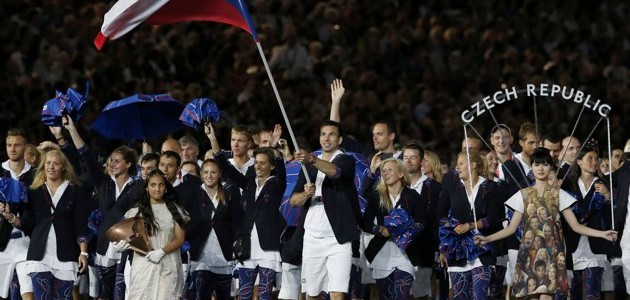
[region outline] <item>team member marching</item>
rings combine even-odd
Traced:
[[[575,196],[577,201],[572,209],[577,218],[579,223],[598,230],[605,230],[610,228],[610,221],[604,218],[610,216],[610,195],[608,189],[597,175],[598,153],[596,142],[589,142],[584,149],[577,154],[576,159],[577,166],[572,167],[567,178],[562,185],[563,189]],[[602,285],[602,276],[607,263],[607,256],[608,244],[604,240],[577,234],[563,223],[568,252],[572,254],[574,275],[571,285],[571,294],[573,299],[599,299]]]
[[[228,184],[222,185],[222,173],[217,162],[213,160],[204,160],[201,170],[202,185],[189,193],[190,197],[187,203],[187,209],[190,213],[191,221],[187,224],[186,239],[190,242],[191,268],[191,276],[187,299],[210,299],[214,291],[217,300],[230,299],[232,273],[235,263],[233,259],[232,246],[234,239],[240,232],[241,222],[243,213],[239,188]]]
[[[459,174],[459,182],[455,181],[449,184],[450,188],[442,189],[437,215],[440,221],[439,229],[444,238],[440,238],[440,264],[447,268],[454,292],[453,299],[457,300],[472,299],[488,299],[491,274],[491,267],[497,262],[491,250],[482,251],[469,243],[469,249],[463,249],[462,239],[468,239],[472,243],[472,235],[470,231],[476,228],[484,234],[491,234],[499,227],[503,212],[500,203],[500,192],[496,183],[481,176],[487,170],[480,154],[475,151],[468,152],[463,151],[458,154],[456,169]],[[475,254],[461,256],[457,254],[466,252]]]
[[[414,279],[414,269],[420,262],[420,246],[419,241],[415,239],[424,228],[427,221],[426,211],[427,203],[416,191],[408,187],[411,178],[400,160],[393,158],[382,160],[380,169],[381,179],[375,192],[370,195],[364,218],[363,230],[375,235],[366,249],[365,254],[368,259],[382,299],[409,299],[411,286]],[[415,221],[409,231],[414,233],[408,237],[413,240],[403,249],[392,240],[392,234],[387,227],[386,217],[397,208],[404,210],[408,216]]]

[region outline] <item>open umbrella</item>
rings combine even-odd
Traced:
[[[209,98],[199,98],[193,100],[187,104],[182,113],[180,117],[180,121],[185,125],[197,129],[199,125],[205,124],[207,122],[217,122],[223,113],[219,111],[215,101]]]
[[[144,139],[161,135],[171,132],[181,127],[179,117],[185,107],[170,96],[165,94],[151,95],[141,94],[137,94],[120,100],[111,102],[106,106],[92,124],[92,128],[106,138],[115,139]]]

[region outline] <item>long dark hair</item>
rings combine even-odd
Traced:
[[[155,217],[151,207],[150,198],[147,189],[150,178],[158,176],[161,177],[165,184],[166,190],[164,196],[164,201],[175,222],[183,228],[186,222],[182,214],[188,215],[184,210],[177,205],[177,197],[175,189],[166,178],[163,172],[157,169],[150,172],[147,176],[145,184],[145,190],[139,198],[134,207],[138,207],[138,211],[137,216],[141,216],[145,221],[147,228],[147,232],[149,235],[153,235],[154,230],[159,230],[159,226],[155,221]]]
[[[579,179],[582,173],[581,167],[577,163],[578,160],[582,160],[587,153],[594,152],[599,156],[599,150],[597,140],[592,139],[587,142],[583,149],[577,154],[575,160],[572,165],[571,169],[567,177],[568,181],[566,187],[573,191],[579,191],[578,179]],[[593,175],[597,176],[597,172]]]

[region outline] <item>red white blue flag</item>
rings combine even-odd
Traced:
[[[257,40],[257,36],[254,25],[251,19],[244,0],[118,0],[105,15],[101,30],[94,41],[94,45],[100,50],[108,39],[114,40],[124,35],[143,22],[153,25],[169,24],[192,21],[207,21],[223,23],[241,28],[248,32]]]

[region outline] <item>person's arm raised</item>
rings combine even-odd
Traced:
[[[340,106],[341,100],[345,92],[345,88],[343,87],[343,83],[341,79],[334,79],[330,86],[331,92],[331,100],[332,100],[329,119],[336,122],[341,123],[340,114]]]

